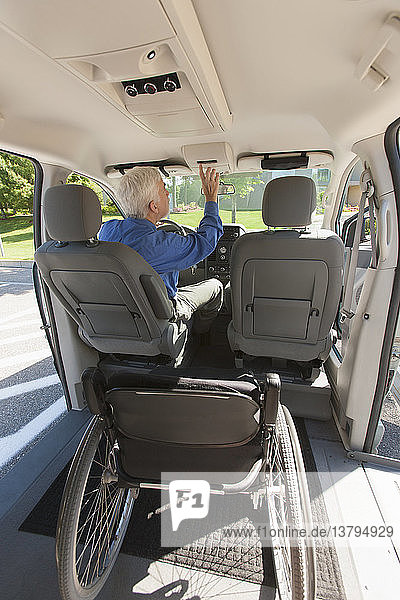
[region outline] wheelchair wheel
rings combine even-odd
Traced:
[[[114,456],[104,423],[99,417],[94,417],[85,434],[75,455],[65,486],[57,527],[56,553],[60,591],[63,600],[93,600],[105,584],[117,557],[128,525],[136,493],[131,489],[119,488],[116,483],[110,480],[109,473],[114,471]]]
[[[278,411],[276,426],[268,447],[266,480],[267,490],[267,503],[271,533],[271,540],[278,591],[281,600],[315,600],[315,558],[312,540],[296,536],[298,531],[304,529],[308,532],[311,522],[311,509],[305,472],[303,462],[295,428],[289,412],[280,405]]]

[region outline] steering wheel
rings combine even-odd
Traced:
[[[157,229],[162,229],[166,231],[176,232],[177,233],[183,236],[187,236],[187,233],[185,229],[178,223],[172,220],[168,219],[160,219],[158,227],[157,225]]]

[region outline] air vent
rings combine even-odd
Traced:
[[[182,88],[177,73],[168,73],[168,74],[125,81],[121,81],[125,92],[130,98],[140,95],[148,94],[152,95],[156,93],[167,92],[172,93]]]

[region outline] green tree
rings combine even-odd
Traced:
[[[254,190],[257,185],[264,184],[262,177],[261,178],[262,173],[258,172],[252,173],[237,173],[229,175],[223,175],[221,178],[224,183],[230,183],[234,184],[235,188],[235,192],[234,196],[238,198],[245,198]]]
[[[236,222],[236,210],[247,210],[247,199],[250,193],[254,191],[257,186],[261,185],[265,185],[260,172],[255,172],[253,173],[237,173],[220,177],[224,183],[232,183],[235,187],[235,194],[230,196],[223,197],[220,203],[220,208],[227,210],[231,210],[232,216],[232,222]]]
[[[99,185],[89,178],[84,176],[77,173],[71,173],[68,177],[66,181],[67,184],[73,184],[82,185],[88,187],[94,191],[99,198],[100,202],[104,203],[105,198],[103,198],[103,191]]]
[[[201,184],[199,176],[194,176],[184,177],[178,176],[175,178],[176,184],[176,192],[177,206],[182,205],[188,205],[194,202],[200,206],[204,206],[204,196],[202,202],[201,191]],[[169,192],[172,201],[173,181],[173,176],[165,181]]]
[[[118,209],[112,201],[97,183],[91,179],[77,173],[71,173],[68,177],[66,181],[67,184],[73,184],[82,185],[88,187],[94,191],[98,197],[100,202],[103,207],[103,213],[110,214],[114,214],[118,215],[119,213]]]
[[[6,153],[0,153],[0,208],[2,219],[6,219],[9,214],[24,213],[32,214],[33,209],[34,178],[35,178],[34,168],[32,162],[28,159]]]

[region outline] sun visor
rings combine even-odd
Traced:
[[[237,160],[238,170],[244,172],[249,171],[272,170],[287,170],[305,168],[315,168],[327,165],[333,161],[333,154],[329,151],[302,151],[304,152],[281,153],[274,153],[254,154],[250,156],[243,156]]]
[[[151,166],[159,168],[161,173],[166,177],[179,176],[184,176],[193,175],[192,171],[187,165],[173,164],[167,164],[163,161],[152,161],[148,162],[141,162],[112,165],[107,166],[104,171],[108,178],[115,179],[121,178],[126,171],[136,166]]]
[[[163,168],[168,174],[170,176],[186,176],[193,175],[192,171],[188,166],[178,165],[167,165]]]

